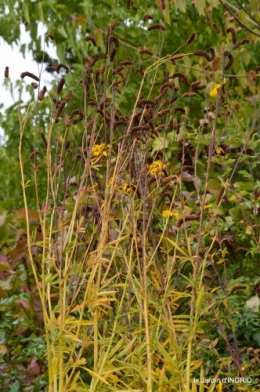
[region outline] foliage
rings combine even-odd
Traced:
[[[23,2],[23,8],[7,0],[3,6],[12,7],[11,12],[2,16],[4,26],[0,33],[10,43],[19,38],[19,22],[24,20],[32,38],[29,48],[34,51],[36,60],[45,64],[36,27],[39,20],[46,24],[46,46],[50,40],[56,43],[61,64],[51,64],[38,75],[42,79],[45,71],[53,72],[54,80],[46,92],[40,84],[34,98],[33,87],[29,85],[30,70],[25,70],[17,87],[32,90],[31,103],[14,105],[0,121],[9,137],[1,152],[2,171],[10,165],[14,170],[1,186],[8,190],[1,204],[1,225],[2,234],[1,264],[2,322],[5,329],[2,337],[4,354],[1,370],[5,388],[15,380],[10,379],[11,369],[16,371],[16,385],[24,390],[73,391],[196,391],[195,377],[219,378],[243,376],[252,377],[252,384],[239,385],[239,389],[256,391],[259,386],[257,367],[259,360],[259,309],[246,307],[248,299],[259,292],[259,278],[254,275],[259,262],[259,170],[258,97],[259,93],[257,51],[259,44],[257,14],[250,3],[207,1],[167,1],[145,2],[133,1],[128,10],[121,2],[103,1],[94,6],[92,2]],[[201,384],[199,389],[211,391],[215,388]],[[48,367],[48,388],[44,372],[46,363]],[[35,375],[35,385],[27,385]],[[36,344],[41,344],[41,350],[35,351]],[[21,170],[20,176],[15,168],[18,164]],[[21,330],[14,329],[18,322]],[[226,11],[234,11],[235,17]]]

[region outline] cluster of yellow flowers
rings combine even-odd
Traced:
[[[214,97],[218,94],[219,90],[222,86],[226,84],[226,79],[224,79],[222,83],[223,84],[216,84],[212,91],[210,93],[210,97]]]
[[[164,218],[168,218],[172,216],[177,217],[175,218],[179,218],[182,216],[179,213],[168,210],[164,210],[162,213],[162,217]]]
[[[157,160],[155,161],[151,164],[148,166],[150,176],[151,175],[160,174],[165,167],[166,169],[166,165],[160,160]]]
[[[92,155],[93,155],[98,157],[104,155],[102,156],[107,156],[107,151],[110,147],[110,145],[107,145],[104,143],[100,144],[95,144],[92,148]]]

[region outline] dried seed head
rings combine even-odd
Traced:
[[[41,132],[41,138],[45,147],[47,148],[48,145],[47,140],[43,132]]]
[[[4,76],[5,78],[9,78],[9,67],[7,67],[9,66],[5,67]]]
[[[209,49],[211,54],[210,61],[213,61],[215,57],[215,52],[214,48],[210,47]]]
[[[119,20],[118,22],[114,22],[110,27],[111,31],[116,29],[120,24]]]
[[[39,85],[37,84],[39,83],[33,82],[32,81],[31,86],[35,89],[37,89]]]
[[[246,43],[250,43],[250,40],[248,39],[242,39],[242,40],[238,42],[234,45],[232,49],[235,50],[236,49],[241,45],[242,45]]]
[[[183,107],[179,106],[175,107],[171,112],[171,114],[173,114],[177,112],[178,111],[183,112],[181,113],[185,114],[185,109]]]
[[[117,52],[117,48],[113,48],[113,49],[110,55],[110,62],[114,62],[113,61]]]
[[[138,52],[141,54],[147,54],[151,56],[153,56],[153,53],[150,51],[146,49],[142,49]]]
[[[56,66],[48,66],[47,69],[49,71],[56,71]]]
[[[212,25],[215,31],[219,34],[220,32],[220,30],[217,24],[216,23],[212,23],[214,24]]]
[[[166,3],[165,0],[161,0],[160,2],[161,10],[164,11],[166,7]]]
[[[91,41],[94,46],[97,46],[96,41],[94,37],[90,35],[89,35],[85,37],[85,41]]]
[[[192,97],[195,97],[197,94],[193,92],[188,92],[186,93],[185,94],[184,92],[183,97],[190,97],[188,98]]]
[[[208,61],[211,61],[211,59],[210,55],[206,52],[202,50],[198,50],[194,52],[194,55],[199,56],[205,57]]]
[[[39,82],[40,81],[39,77],[38,77],[35,75],[29,72],[23,72],[20,76],[22,79],[27,76]]]
[[[117,37],[112,35],[111,35],[108,40],[110,43],[113,42],[114,42],[116,47],[118,48],[119,46],[119,41]]]
[[[160,24],[155,24],[151,25],[148,29],[148,31],[154,30],[156,29],[160,29],[164,31],[166,30],[164,26]]]
[[[224,58],[228,57],[229,60],[227,64],[224,68],[224,70],[226,70],[230,69],[233,64],[234,59],[233,58],[232,54],[228,51],[225,51],[224,54]]]
[[[40,91],[38,96],[38,100],[41,101],[44,99],[45,94],[47,91],[47,89],[45,85],[41,91]]]
[[[234,44],[235,46],[236,42],[236,32],[234,28],[230,27],[228,28],[227,28],[226,32],[229,33],[231,33],[233,45]]]
[[[185,44],[187,45],[191,44],[194,40],[196,35],[195,34],[194,32],[193,32],[188,39]]]
[[[153,16],[149,14],[147,14],[143,16],[143,21],[152,20],[153,18]]]
[[[176,222],[176,226],[179,227],[185,222],[190,221],[198,221],[200,217],[200,215],[196,214],[190,214],[192,215],[188,215],[183,218],[181,218]]]
[[[134,64],[134,62],[132,60],[128,59],[127,60],[120,63],[125,66],[130,66]]]
[[[36,150],[34,151],[29,155],[29,159],[31,159],[35,157],[35,156],[39,154],[39,152],[40,151]]]
[[[179,78],[179,81],[180,79],[183,83],[188,84],[188,77],[183,73],[179,72],[175,72],[175,73],[169,76],[169,79],[173,79],[177,77]]]
[[[171,57],[170,58],[171,61],[174,60],[172,61],[177,60],[182,58],[186,55],[183,53],[179,53],[181,54],[177,54]]]
[[[61,63],[57,65],[56,68],[56,72],[59,73],[61,68],[65,69],[66,73],[68,74],[70,70],[68,66],[65,64]]]
[[[126,7],[128,11],[131,7],[131,0],[126,0]]]
[[[74,110],[70,113],[69,117],[72,123],[72,124],[76,124],[80,122],[84,117],[84,115],[83,111],[79,110],[80,109],[76,109]],[[75,116],[77,116],[79,117],[74,119]]]
[[[58,84],[57,89],[57,94],[60,94],[62,91],[63,87],[65,83],[65,79],[63,78],[62,77]]]
[[[71,99],[73,95],[73,94],[72,90],[69,90],[65,99],[66,102],[69,102]]]

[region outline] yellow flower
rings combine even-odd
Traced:
[[[219,90],[221,86],[220,84],[216,84],[214,88],[210,93],[211,98],[212,97],[215,97],[218,93]]]
[[[216,84],[214,88],[213,89],[212,91],[211,89],[210,96],[210,97],[214,97],[218,94],[219,90],[222,86],[226,84],[226,79],[224,78],[222,83],[220,84]]]
[[[122,193],[129,195],[131,193],[132,187],[134,185],[130,185],[127,183],[125,183],[121,185],[118,189],[119,192]]]
[[[162,171],[166,166],[161,160],[157,160],[152,163],[152,164],[148,166],[149,170],[149,174],[151,175],[160,174]]]
[[[180,216],[180,214],[169,210],[165,210],[162,212],[162,216],[165,218],[172,217],[170,216],[175,216],[177,218],[181,217]]]
[[[217,392],[222,392],[223,388],[223,384],[221,381],[217,384],[216,388]]]
[[[95,144],[92,148],[92,155],[96,156],[98,157],[102,155],[107,156],[107,150],[110,146],[111,145],[107,145],[104,143],[100,144]]]

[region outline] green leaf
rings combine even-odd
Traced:
[[[206,6],[206,0],[195,0],[195,5],[198,11],[198,12],[200,15],[204,15],[204,11]]]

